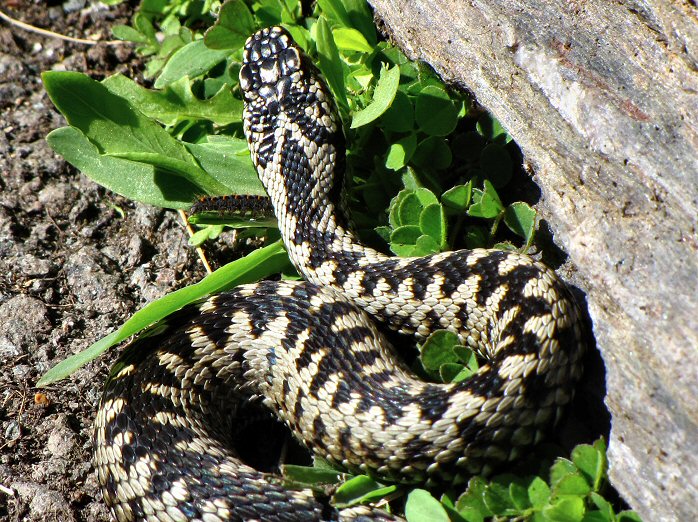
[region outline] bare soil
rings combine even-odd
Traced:
[[[91,428],[103,381],[116,352],[98,359],[64,381],[40,391],[33,386],[41,375],[50,367],[114,330],[134,311],[153,299],[204,275],[195,253],[187,244],[187,236],[176,214],[133,203],[106,191],[76,171],[49,148],[44,138],[50,131],[66,124],[53,106],[41,84],[40,72],[50,70],[77,70],[98,79],[118,71],[139,77],[139,64],[130,45],[76,44],[30,32],[0,21],[0,521],[110,521],[90,464]],[[123,4],[113,7],[73,0],[62,3],[25,0],[3,2],[2,10],[14,18],[64,35],[106,41],[111,40],[110,26],[130,21],[133,5]]]

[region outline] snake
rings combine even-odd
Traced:
[[[93,440],[93,459],[104,499],[118,521],[347,520],[399,520],[396,515],[372,506],[334,507],[326,496],[309,489],[287,487],[280,474],[254,469],[230,442],[230,434],[240,422],[240,406],[253,401],[268,409],[314,454],[342,470],[398,484],[458,485],[477,474],[487,474],[518,457],[549,433],[569,403],[581,374],[585,347],[582,315],[569,289],[552,269],[522,253],[493,249],[458,250],[414,258],[394,258],[361,244],[347,215],[343,189],[346,166],[345,138],[334,100],[317,69],[284,28],[272,27],[258,31],[246,41],[239,76],[243,102],[243,127],[254,165],[269,197],[288,256],[303,280],[268,280],[242,285],[186,306],[145,331],[124,348],[107,379],[96,418]],[[457,383],[431,383],[416,376],[403,357],[435,330],[449,330],[483,359],[473,377]]]

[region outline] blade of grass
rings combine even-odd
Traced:
[[[194,301],[207,295],[222,291],[238,285],[252,282],[281,271],[289,262],[282,243],[278,241],[263,248],[256,250],[245,257],[227,264],[206,277],[199,282],[171,293],[147,305],[137,312],[116,331],[99,340],[85,350],[62,361],[46,372],[37,382],[36,387],[43,387],[66,377],[88,362],[95,358],[112,346],[119,343],[134,334],[164,318],[171,313]]]

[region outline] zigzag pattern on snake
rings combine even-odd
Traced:
[[[242,463],[227,441],[242,402],[257,399],[270,408],[311,451],[345,469],[403,483],[458,483],[516,457],[555,423],[581,374],[580,360],[584,347],[579,309],[553,271],[524,255],[496,250],[465,250],[409,259],[392,258],[361,245],[345,219],[339,202],[344,164],[344,138],[334,104],[316,70],[283,28],[267,28],[256,33],[246,42],[240,82],[245,101],[244,128],[255,165],[272,202],[286,249],[305,282],[265,282],[241,286],[180,310],[127,346],[109,376],[97,417],[94,436],[95,462],[105,500],[118,520],[348,520],[353,519],[392,520],[392,515],[365,506],[338,511],[308,490],[286,490],[278,476],[262,473]],[[448,328],[486,360],[474,377],[457,385],[421,382],[402,363],[377,326],[422,339],[435,329]]]

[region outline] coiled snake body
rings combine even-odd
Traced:
[[[366,472],[398,482],[457,482],[515,457],[554,423],[579,377],[583,343],[579,311],[555,273],[525,255],[495,250],[458,251],[411,259],[391,258],[359,244],[342,214],[338,200],[344,157],[343,136],[333,102],[311,64],[283,29],[273,28],[257,32],[246,43],[240,78],[245,103],[244,126],[254,163],[272,202],[289,256],[307,282],[265,282],[242,286],[180,310],[128,346],[110,374],[97,417],[94,440],[96,468],[106,501],[118,520],[276,520],[391,519],[387,513],[362,507],[337,511],[309,491],[285,489],[277,476],[261,473],[240,462],[235,450],[226,445],[239,402],[259,397],[315,453],[351,471]],[[419,381],[397,358],[374,322],[423,340],[433,329],[448,328],[487,360],[474,377],[458,384],[436,384]]]

